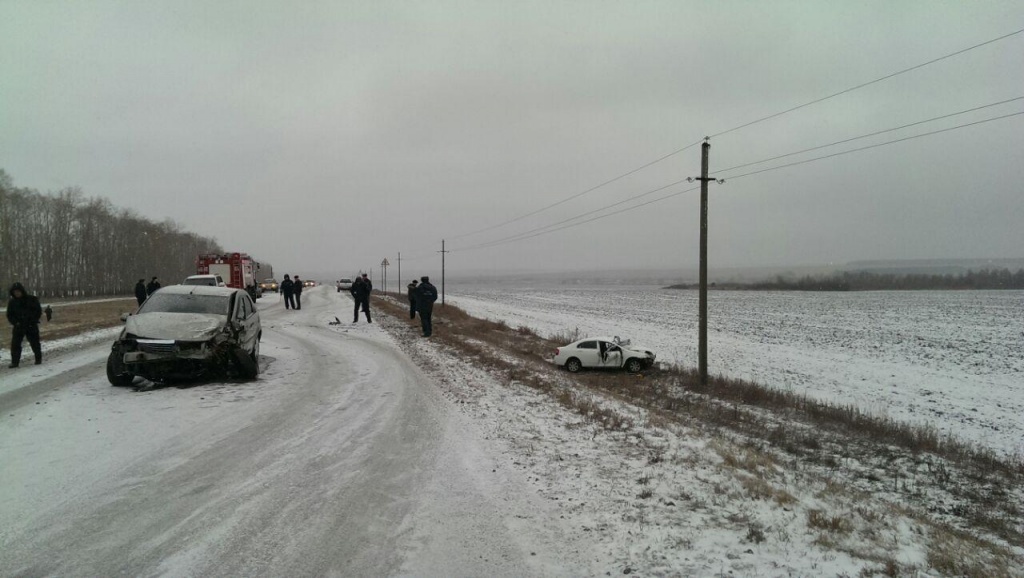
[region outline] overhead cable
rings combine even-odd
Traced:
[[[699,186],[679,191],[654,199],[589,219],[531,233],[527,232],[516,236],[452,251],[460,252],[487,248],[524,240],[570,228],[634,210],[646,206],[667,200],[692,191],[699,190]],[[753,175],[861,151],[960,129],[981,124],[1023,115],[1023,111],[970,123],[884,142],[801,161],[755,171],[727,178],[729,181]],[[587,213],[565,220],[570,221],[582,218]],[[589,213],[596,212],[610,208],[615,205],[610,205]],[[626,200],[636,200],[637,196]]]
[[[712,135],[711,138],[722,136],[739,130],[795,111],[824,101],[895,77],[953,57],[990,44],[1003,40],[1022,33],[1024,29],[1020,29],[1015,31],[945,55],[898,71],[848,88],[840,91],[758,119],[746,123]]]
[[[453,240],[470,236],[496,229],[527,218],[575,199],[631,175],[680,153],[701,143],[703,141],[697,141],[660,157],[643,165],[605,181],[590,188],[533,211],[497,224],[459,235],[448,237]]]
[[[753,175],[808,163],[852,153],[924,137],[951,131],[1017,116],[1024,115],[1023,111],[986,119],[929,132],[848,150],[809,159],[803,160],[758,170],[726,178],[730,181]]]
[[[467,251],[485,248],[527,239],[581,225],[630,211],[679,196],[685,193],[694,191],[700,188],[699,186],[683,190],[673,193],[610,213],[575,223],[568,224],[551,230],[543,231],[504,241],[500,243],[496,242],[492,244],[483,244],[459,250],[460,251]]]
[[[687,181],[682,179],[625,199],[563,220],[498,239],[481,243],[460,249],[452,249],[455,250],[466,250],[478,247],[499,243],[542,230],[551,228],[609,209],[652,194]]]
[[[928,119],[862,135],[834,142],[776,156],[752,162],[737,165],[724,169],[713,171],[718,174],[745,167],[772,161],[804,153],[854,141],[923,124],[956,116],[1020,100],[1024,100],[1024,96],[1014,98],[1005,100]]]

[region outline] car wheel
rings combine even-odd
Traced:
[[[639,359],[635,358],[630,358],[625,365],[626,371],[630,373],[640,373],[643,368],[643,363]]]
[[[579,372],[582,368],[582,363],[576,358],[571,358],[565,362],[565,369],[571,373],[575,373]]]
[[[121,350],[114,350],[109,354],[106,366],[106,372],[108,380],[112,386],[125,387],[132,385],[134,380],[134,376],[124,371],[124,367]]]

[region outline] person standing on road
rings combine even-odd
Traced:
[[[286,309],[290,309],[294,307],[294,283],[290,278],[289,274],[285,274],[284,279],[280,285],[279,289],[284,299]]]
[[[153,276],[146,288],[147,295],[151,295],[155,292],[160,289],[161,285],[158,281],[158,277]]]
[[[294,279],[293,289],[294,295],[294,308],[297,310],[301,310],[301,294],[303,290],[303,282],[297,274]]]
[[[16,282],[11,287],[9,292],[10,298],[7,304],[6,316],[13,328],[11,344],[11,361],[10,368],[18,368],[21,356],[23,340],[27,337],[35,358],[35,364],[39,365],[42,361],[42,355],[40,342],[39,325],[42,314],[42,310],[38,298],[27,293],[24,287],[20,282]]]
[[[148,295],[144,279],[139,279],[134,289],[135,296],[140,307],[146,299]]]
[[[432,310],[434,302],[437,300],[438,295],[436,287],[429,282],[429,276],[423,276],[417,289],[415,298],[416,308],[419,314],[424,337],[430,337],[432,334]]]
[[[415,319],[416,313],[416,294],[418,281],[414,279],[407,286],[407,294],[409,302],[410,308],[410,319]]]
[[[357,276],[351,287],[350,292],[354,301],[354,318],[353,323],[357,323],[360,309],[364,312],[368,323],[372,323],[369,307],[369,297],[373,287],[365,273],[361,276]]]

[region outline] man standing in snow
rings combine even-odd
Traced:
[[[432,310],[434,302],[437,300],[438,295],[436,287],[430,283],[428,276],[423,276],[417,289],[415,298],[416,308],[419,314],[424,337],[430,337],[432,333]]]
[[[407,292],[410,308],[410,319],[414,319],[416,315],[416,302],[415,298],[416,294],[418,281],[414,279],[407,286]]]
[[[149,283],[146,288],[147,292],[147,295],[152,295],[156,291],[160,289],[161,285],[158,281],[158,277],[154,276]]]
[[[146,299],[148,295],[146,287],[143,279],[139,279],[134,289],[135,296],[140,307]]]
[[[7,304],[6,317],[13,327],[11,345],[11,361],[10,368],[18,368],[21,356],[23,340],[27,337],[35,358],[35,364],[39,365],[42,361],[42,355],[40,342],[39,325],[42,314],[42,310],[38,298],[28,294],[21,283],[17,282],[11,286],[9,293],[10,298]]]
[[[290,278],[289,274],[285,274],[284,279],[280,285],[279,289],[284,299],[286,309],[290,309],[294,307],[294,283]]]
[[[364,312],[368,323],[372,323],[369,307],[369,298],[372,291],[372,284],[365,273],[356,278],[350,290],[354,301],[354,318],[353,323],[357,323],[360,309]]]
[[[294,299],[294,307],[297,311],[301,309],[301,294],[303,290],[303,282],[297,274],[294,279],[293,287]]]

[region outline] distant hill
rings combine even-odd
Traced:
[[[995,259],[979,259],[932,259],[910,260],[875,260],[855,261],[847,263],[840,269],[843,271],[856,272],[906,274],[951,275],[963,274],[969,271],[979,271],[987,269],[1006,269],[1014,271],[1024,268],[1024,258],[1018,259],[1003,258]]]

